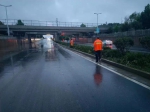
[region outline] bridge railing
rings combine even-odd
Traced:
[[[31,20],[21,20],[24,25],[31,26],[55,26],[70,27],[80,27],[81,23],[82,24],[86,25],[86,27],[97,27],[97,23],[92,23],[78,22],[63,22],[57,21],[59,22],[55,21],[45,21]],[[18,20],[16,19],[9,19],[8,21],[8,25],[16,25],[18,22]],[[7,25],[7,20],[5,19],[0,19],[1,22],[5,25]],[[99,25],[101,25],[100,23]]]

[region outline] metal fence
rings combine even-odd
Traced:
[[[109,34],[101,34],[98,36],[103,37],[129,37],[127,36],[136,37],[134,36],[138,37],[145,36],[150,36],[150,29],[147,29],[143,30],[138,30],[132,31],[120,32]]]
[[[80,27],[81,23],[82,24],[86,25],[86,27],[96,27],[97,25],[97,23],[92,23],[78,22],[66,22],[52,21],[45,21],[31,20],[20,20],[22,21],[24,25],[37,26],[56,26],[71,27]],[[18,20],[16,19],[9,19],[8,21],[8,25],[16,25],[18,22]],[[7,25],[7,20],[5,19],[0,19],[1,22],[5,25]]]

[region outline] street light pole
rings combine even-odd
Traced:
[[[58,28],[58,18],[56,18],[56,23]]]
[[[10,33],[8,23],[8,18],[7,11],[7,7],[11,7],[13,5],[7,5],[9,6],[1,5],[0,3],[0,7],[1,6],[5,7],[6,13],[7,26],[7,33],[9,37],[10,35]]]
[[[98,28],[98,15],[102,13],[93,13],[97,15],[97,30]],[[97,32],[97,37],[98,35],[98,30]]]

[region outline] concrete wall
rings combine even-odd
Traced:
[[[28,41],[28,39],[19,39],[12,37],[14,38],[4,38],[0,37],[0,61],[9,55],[11,54],[9,53],[13,54],[11,53],[16,53],[22,50],[29,48]]]

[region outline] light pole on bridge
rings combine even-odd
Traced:
[[[98,35],[98,30],[99,32],[98,25],[98,15],[103,13],[93,13],[97,15],[97,28],[96,33],[97,31],[97,37]]]
[[[0,6],[1,6],[5,7],[6,13],[7,26],[7,33],[9,37],[10,35],[10,33],[8,23],[8,18],[7,11],[7,7],[11,7],[13,5],[6,5],[8,6],[0,4]]]

